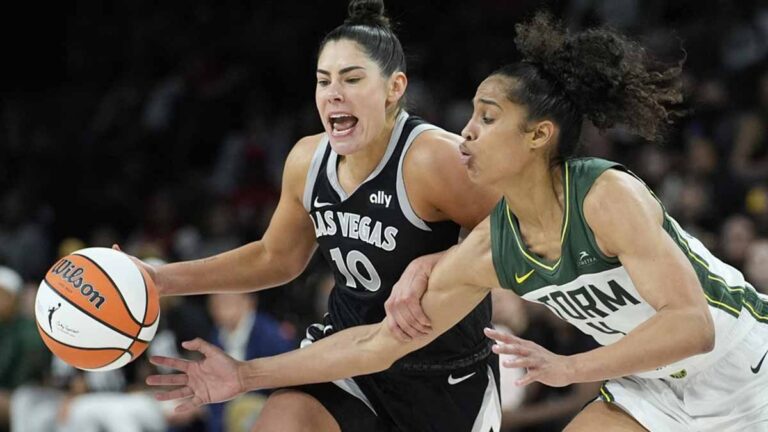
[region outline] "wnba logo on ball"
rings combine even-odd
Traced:
[[[98,310],[105,301],[105,298],[101,295],[99,291],[94,290],[92,285],[84,281],[83,275],[84,269],[75,265],[70,261],[66,259],[62,259],[51,269],[51,273],[60,277],[66,282],[72,285],[74,288],[79,290],[82,295],[89,298],[89,302],[93,303]]]

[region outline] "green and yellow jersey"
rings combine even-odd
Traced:
[[[617,258],[605,256],[597,246],[593,233],[584,218],[583,207],[584,199],[597,178],[608,169],[627,170],[618,163],[595,158],[580,158],[566,161],[563,168],[564,204],[564,217],[561,232],[561,257],[555,261],[543,259],[529,250],[522,239],[517,221],[503,198],[491,213],[491,231],[493,260],[498,279],[503,287],[514,291],[526,300],[543,304],[558,316],[590,335],[601,345],[608,345],[617,341],[653,315],[656,311],[639,294],[628,273]],[[716,329],[716,345],[712,352],[694,357],[638,375],[644,377],[680,377],[708,365],[744,336],[756,322],[768,323],[768,300],[760,296],[739,271],[714,257],[701,242],[683,230],[677,222],[664,211],[664,229],[688,258],[695,271],[711,310]]]

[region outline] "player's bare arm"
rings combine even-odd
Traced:
[[[178,374],[153,376],[146,381],[151,385],[180,387],[157,395],[162,400],[188,398],[178,409],[185,410],[198,405],[229,399],[242,392],[258,389],[284,387],[302,384],[326,382],[348,377],[374,373],[387,369],[398,359],[426,345],[455,324],[485,298],[492,286],[498,286],[492,262],[488,219],[477,227],[462,244],[449,250],[435,268],[422,304],[432,320],[434,331],[422,338],[416,338],[406,343],[400,342],[384,323],[350,328],[322,339],[305,348],[277,356],[242,362],[235,361],[213,346],[199,339],[185,343],[184,348],[198,350],[206,356],[204,360],[195,362],[161,357],[152,357],[153,363],[170,367],[183,372]]]
[[[467,230],[471,230],[490,213],[491,208],[500,198],[500,194],[488,188],[471,182],[461,161],[458,147],[462,140],[460,136],[441,130],[425,132],[418,136],[405,156],[404,167],[404,179],[407,194],[415,212],[423,219],[430,221],[453,220]],[[434,266],[442,254],[438,253],[418,258],[407,267],[399,281],[394,286],[385,306],[389,319],[387,323],[393,333],[403,342],[413,337],[419,337],[431,331],[431,324],[421,305],[420,301],[427,287],[427,280]]]
[[[698,354],[710,351],[714,345],[714,328],[710,312],[693,268],[683,253],[662,227],[663,215],[661,206],[642,183],[629,174],[610,169],[598,179],[585,200],[585,216],[597,239],[599,246],[608,256],[617,256],[627,270],[641,295],[658,313],[617,343],[577,357],[575,367],[583,381],[600,380],[652,369]]]
[[[629,174],[611,169],[599,177],[585,199],[584,208],[585,217],[597,240],[598,245],[605,255],[619,257],[643,298],[658,312],[616,343],[569,357],[557,356],[528,341],[494,332],[491,336],[509,345],[502,347],[502,352],[521,355],[519,359],[504,366],[529,368],[528,374],[518,382],[522,385],[535,381],[555,386],[566,385],[575,382],[601,381],[651,370],[694,355],[708,352],[714,347],[714,328],[712,319],[694,271],[687,259],[662,227],[663,212],[660,205],[643,184]]]
[[[201,294],[215,292],[239,292],[254,291],[281,285],[297,277],[304,269],[316,246],[313,224],[302,204],[303,189],[312,156],[320,139],[320,135],[304,137],[292,149],[285,163],[281,196],[269,225],[262,239],[212,257],[192,261],[169,264],[155,269],[154,279],[161,295]]]

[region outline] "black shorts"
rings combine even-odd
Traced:
[[[341,426],[342,432],[472,432],[498,432],[501,415],[499,399],[499,372],[498,357],[492,353],[484,360],[463,368],[439,374],[419,375],[388,371],[356,378],[352,381],[346,381],[346,390],[333,383],[328,383],[300,386],[293,388],[315,397],[331,414]]]

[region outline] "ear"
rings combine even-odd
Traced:
[[[387,105],[395,104],[402,98],[406,90],[408,84],[408,80],[406,75],[402,72],[398,71],[393,74],[390,78],[388,83],[387,100]]]
[[[552,141],[556,131],[555,126],[550,120],[544,120],[535,124],[532,131],[531,146],[530,144],[531,149],[537,149],[542,148]]]

